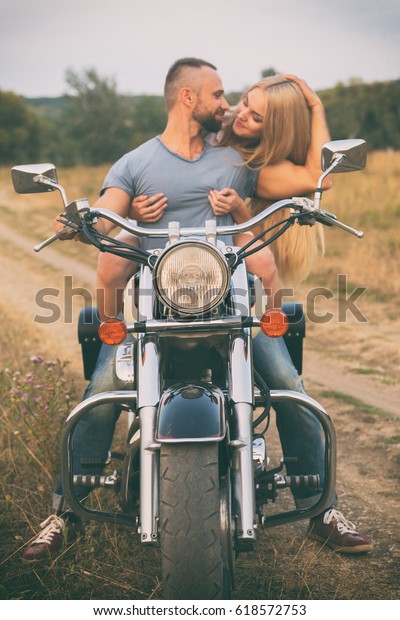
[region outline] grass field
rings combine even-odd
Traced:
[[[326,255],[312,274],[311,281],[324,277],[325,285],[329,285],[329,278],[339,273],[347,273],[349,282],[360,283],[368,289],[367,293],[379,298],[389,299],[400,293],[400,271],[398,267],[400,252],[400,153],[388,151],[370,153],[365,171],[334,176],[334,187],[324,196],[322,208],[335,214],[339,219],[352,226],[365,232],[365,237],[361,240],[337,230],[325,230],[326,246]]]

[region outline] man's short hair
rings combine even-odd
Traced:
[[[216,67],[212,64],[204,60],[192,57],[188,57],[176,60],[168,71],[165,82],[164,95],[168,110],[172,108],[176,102],[179,91],[182,86],[184,86],[183,79],[188,77],[188,70],[195,69],[200,69],[205,66],[216,70]]]

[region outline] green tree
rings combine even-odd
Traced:
[[[41,121],[37,113],[29,106],[25,102],[23,98],[12,92],[6,91],[0,91],[0,164],[18,164],[31,161],[36,161],[40,158],[42,150],[42,126]]]
[[[132,132],[133,126],[130,109],[125,98],[117,93],[115,79],[101,78],[93,68],[85,71],[82,77],[69,68],[66,72],[66,81],[73,94],[67,94],[67,104],[64,116],[65,133],[62,146],[64,159],[68,163],[84,163],[96,165],[106,162],[113,162],[129,149],[132,142]]]
[[[132,114],[133,126],[133,141],[132,146],[135,147],[150,139],[156,135],[162,132],[165,127],[167,119],[167,114],[163,96],[157,96],[141,95],[133,98],[133,110]]]
[[[268,68],[263,70],[262,69],[261,76],[263,78],[270,77],[275,75],[280,72],[277,71],[273,68]]]
[[[333,139],[339,139],[359,137],[366,140],[370,151],[374,150],[388,148],[400,149],[400,80],[380,83],[365,84],[358,80],[352,79],[350,85],[346,86],[342,83],[337,84],[335,88],[328,90],[319,93],[324,104],[331,133]]]

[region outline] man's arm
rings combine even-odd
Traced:
[[[93,208],[95,209],[100,208],[109,210],[124,218],[128,218],[131,201],[131,198],[127,192],[119,188],[111,187],[112,188],[107,188],[100,198],[94,203]],[[107,235],[116,227],[113,223],[103,218],[100,218],[95,225],[96,230]]]
[[[128,217],[131,201],[130,195],[120,188],[113,187],[106,189],[102,196],[94,203],[93,208],[101,208],[109,210],[124,218]],[[99,218],[94,227],[97,230],[103,234],[107,235],[116,227],[113,223],[103,218]],[[53,225],[57,233],[64,228],[64,224],[63,224],[54,219]],[[79,237],[76,234],[74,238]]]

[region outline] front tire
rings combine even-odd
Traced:
[[[160,463],[160,531],[162,578],[165,598],[171,600],[200,600],[229,598],[231,588],[231,571],[230,560],[224,551],[225,545],[221,539],[226,534],[221,527],[221,509],[219,461],[218,457],[219,447],[217,443],[164,444],[161,448]]]

